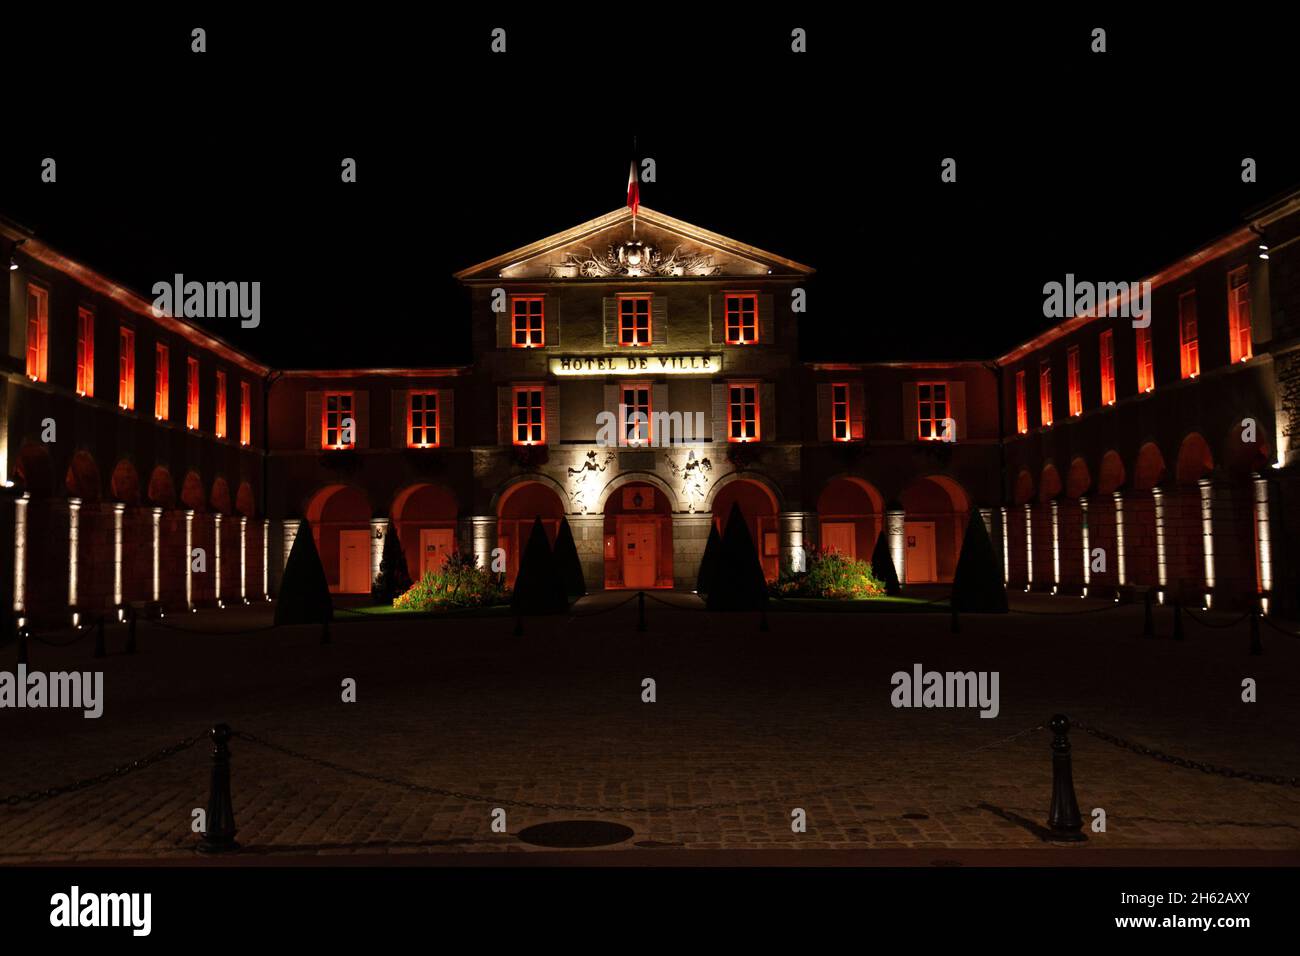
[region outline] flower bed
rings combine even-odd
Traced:
[[[842,600],[860,600],[885,595],[885,585],[872,574],[869,562],[851,559],[837,552],[815,550],[809,554],[805,571],[796,571],[787,563],[783,566],[777,581],[771,585],[773,594],[780,597],[828,598]]]
[[[509,598],[502,575],[477,566],[472,557],[453,553],[439,570],[428,572],[408,590],[393,601],[393,608],[401,610],[426,611],[447,608],[480,607],[503,604]]]

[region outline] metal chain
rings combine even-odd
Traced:
[[[1271,628],[1280,633],[1295,638],[1300,638],[1300,634],[1283,627],[1268,617],[1262,615],[1261,620]]]
[[[1077,727],[1091,736],[1125,750],[1163,762],[1188,769],[1198,770],[1204,773],[1257,783],[1265,783],[1282,786],[1300,787],[1300,777],[1264,774],[1218,766],[1210,763],[1172,755],[1128,740],[1106,732],[1083,721],[1070,718],[1071,727]]]
[[[1204,627],[1216,629],[1223,629],[1235,627],[1250,617],[1251,612],[1247,611],[1236,618],[1226,623],[1214,624],[1202,618],[1188,608],[1184,607],[1183,610],[1193,621]]]
[[[69,793],[86,789],[146,768],[190,748],[196,743],[206,737],[208,732],[204,732],[181,740],[174,744],[163,748],[130,763],[121,765],[103,773],[67,784],[22,794],[13,794],[0,799],[0,804],[14,806],[24,803],[32,803],[39,802]]]

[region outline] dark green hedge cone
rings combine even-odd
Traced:
[[[376,601],[389,604],[397,597],[409,590],[413,584],[404,552],[393,524],[390,522],[384,541],[379,571],[372,588],[372,595]]]
[[[575,599],[587,593],[585,577],[572,532],[566,517],[562,519],[555,543],[554,552],[555,561],[563,579],[566,596],[571,599]]]
[[[511,601],[511,607],[516,615],[560,613],[567,610],[568,604],[565,598],[563,581],[540,519],[537,516],[522,556]]]
[[[982,518],[977,510],[972,509],[968,522],[954,577],[951,601],[954,609],[963,612],[1006,613],[1008,609],[1006,590],[999,565]]]
[[[710,530],[697,576],[696,589],[697,593],[703,595],[709,592],[713,577],[716,573],[716,567],[721,555],[722,545],[722,539],[718,531],[716,522],[710,521]]]
[[[889,547],[888,533],[883,528],[877,537],[872,556],[872,575],[884,584],[888,596],[896,596],[901,594],[901,587]]]
[[[756,548],[738,503],[734,503],[722,539],[720,555],[715,567],[711,572],[710,589],[707,599],[708,610],[737,611],[760,610],[767,606],[767,586]]]
[[[325,574],[308,520],[303,520],[300,525],[284,571],[275,610],[274,625],[321,623],[332,619],[333,604]]]

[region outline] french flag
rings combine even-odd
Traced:
[[[639,188],[639,181],[636,174],[635,159],[630,164],[627,188],[627,205],[632,211],[633,216],[636,216],[640,201]]]

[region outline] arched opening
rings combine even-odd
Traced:
[[[101,489],[99,470],[92,456],[86,451],[77,451],[73,456],[66,475],[66,485],[69,495],[81,499],[85,504],[100,501]]]
[[[24,490],[34,498],[49,496],[54,492],[54,472],[48,449],[42,444],[28,442],[23,444],[19,451],[15,470],[16,475]]]
[[[110,480],[111,497],[115,500],[130,505],[138,505],[140,498],[140,483],[137,471],[129,461],[124,459],[119,461],[115,467]]]
[[[1018,473],[1013,490],[1013,503],[1019,506],[1028,503],[1034,496],[1034,485],[1032,476],[1028,470],[1023,469]]]
[[[200,475],[194,471],[189,471],[183,481],[181,499],[186,508],[199,512],[206,511],[206,497]]]
[[[605,588],[616,589],[671,588],[673,583],[673,549],[671,504],[663,493],[648,482],[630,482],[622,485],[610,494],[605,505],[603,526]]]
[[[1265,435],[1257,422],[1244,426],[1239,422],[1234,422],[1223,441],[1222,465],[1227,475],[1233,478],[1246,478],[1268,466],[1272,459],[1272,453]]]
[[[232,510],[232,503],[230,490],[226,478],[218,476],[214,481],[211,496],[211,507],[214,512],[224,515],[230,514]]]
[[[1147,442],[1140,448],[1135,468],[1134,483],[1134,489],[1141,491],[1146,491],[1152,489],[1164,478],[1166,469],[1163,457],[1155,443]]]
[[[838,552],[850,558],[869,561],[882,526],[883,506],[882,496],[874,486],[862,479],[854,477],[840,477],[831,480],[818,498],[817,509],[820,524],[819,545],[822,550]]]
[[[956,566],[969,512],[969,498],[959,484],[947,476],[935,475],[914,480],[902,491],[901,500],[905,515],[905,554],[904,563],[906,583],[922,583],[951,582]]]
[[[1180,447],[1176,464],[1176,478],[1179,484],[1194,484],[1211,473],[1214,467],[1213,458],[1208,444],[1201,434],[1194,432],[1186,436]]]
[[[237,513],[245,517],[254,518],[257,512],[255,497],[250,482],[244,481],[238,487],[235,500],[235,509]]]
[[[504,494],[498,507],[498,547],[504,549],[507,585],[512,587],[518,571],[519,560],[527,543],[535,519],[540,518],[552,548],[564,513],[564,503],[554,490],[541,482],[529,480],[512,485]]]
[[[147,491],[148,500],[153,504],[168,509],[174,508],[176,501],[176,496],[173,480],[168,470],[161,466],[156,466],[151,474]]]
[[[1120,455],[1115,450],[1109,450],[1103,457],[1099,471],[1098,490],[1100,494],[1110,495],[1122,487],[1126,479],[1126,472]]]
[[[1086,495],[1091,485],[1091,474],[1083,457],[1075,457],[1071,463],[1066,480],[1066,495],[1073,500]]]
[[[1038,495],[1040,502],[1045,503],[1055,499],[1062,491],[1062,482],[1058,471],[1054,464],[1049,463],[1042,469]]]
[[[368,593],[371,587],[370,505],[363,491],[352,486],[330,485],[319,490],[308,503],[305,514],[311,526],[330,590],[337,593]]]
[[[390,512],[390,526],[398,536],[412,578],[418,580],[425,572],[438,570],[449,557],[458,550],[457,529],[458,506],[454,494],[448,489],[433,484],[424,483],[408,486],[395,496]]]
[[[778,509],[775,497],[769,489],[759,481],[751,479],[735,479],[719,488],[714,497],[712,509],[713,520],[720,534],[725,533],[726,523],[734,504],[738,503],[756,547],[765,576],[770,580],[775,579],[779,571],[779,542]]]

